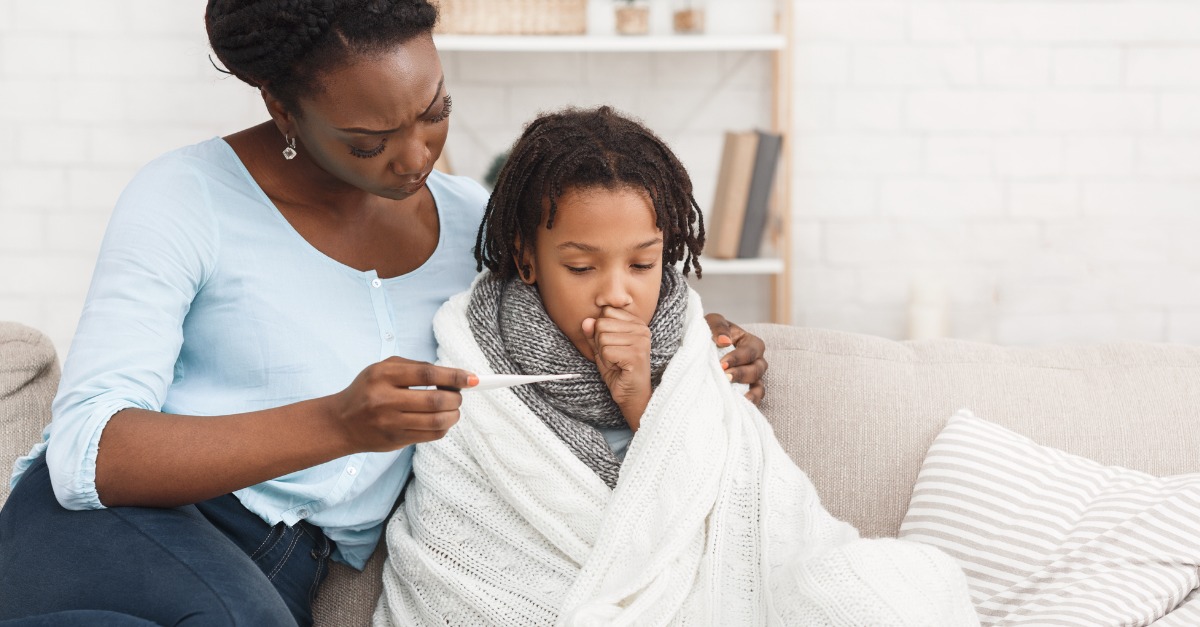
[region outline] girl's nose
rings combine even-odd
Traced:
[[[601,307],[608,306],[620,308],[625,308],[632,304],[632,294],[626,283],[620,273],[611,273],[605,280],[602,285],[601,289],[597,295],[597,300],[596,304]]]

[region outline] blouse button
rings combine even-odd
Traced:
[[[389,332],[385,332],[383,338],[384,336],[384,339],[389,341],[393,339],[394,339],[394,337],[393,333]]]
[[[371,281],[371,283],[372,287],[377,288],[378,288],[382,285],[382,281],[380,279],[376,278]]]

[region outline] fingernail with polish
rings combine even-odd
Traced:
[[[726,335],[719,335],[718,338],[718,344],[722,346],[728,346],[732,344],[732,341],[730,337]]]
[[[479,381],[478,377],[474,374],[469,374],[467,379],[468,387],[473,387],[478,385]]]
[[[731,365],[727,362],[721,362],[721,367],[722,365],[723,370],[728,370],[728,369],[730,366]]]
[[[726,372],[726,374],[728,381],[732,382],[733,380],[733,374],[728,372]]]

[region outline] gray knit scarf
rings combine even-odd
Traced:
[[[586,359],[548,316],[536,287],[515,279],[504,281],[489,273],[477,282],[471,296],[467,314],[473,336],[497,374],[582,374],[578,378],[518,386],[510,388],[563,442],[612,489],[616,485],[621,465],[598,428],[623,427],[627,424],[594,363]],[[651,332],[651,384],[657,386],[668,363],[682,341],[684,316],[687,299],[686,283],[674,268],[665,270],[656,310],[649,325]]]

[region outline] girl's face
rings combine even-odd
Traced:
[[[379,196],[401,200],[420,191],[443,149],[447,135],[450,104],[439,59],[431,37],[423,34],[388,52],[373,56],[361,56],[351,63],[322,76],[323,91],[301,102],[302,117],[292,117],[305,155],[327,172],[350,185]]]
[[[531,269],[527,282],[535,282],[549,316],[585,357],[595,359],[582,330],[583,319],[600,317],[607,306],[622,309],[648,324],[655,311],[662,281],[663,233],[656,226],[653,206],[646,191],[627,187],[613,189],[597,188],[569,189],[559,198],[553,229],[538,228],[532,256],[526,250],[526,261]]]

